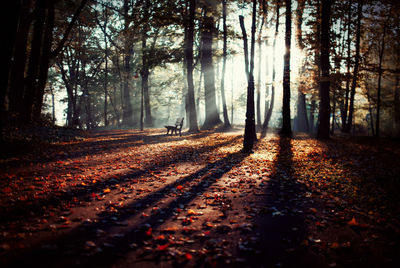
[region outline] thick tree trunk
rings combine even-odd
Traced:
[[[207,14],[209,12],[205,9],[204,16],[204,20],[202,26],[202,32],[201,36],[202,46],[201,65],[204,76],[205,100],[205,121],[203,125],[203,129],[208,129],[213,127],[222,123],[219,117],[216,102],[215,75],[212,57],[213,30],[214,26],[214,22],[212,17]]]
[[[197,115],[195,101],[194,87],[193,76],[193,54],[194,32],[194,21],[196,5],[196,0],[188,0],[189,8],[189,19],[188,24],[186,28],[187,32],[186,37],[186,42],[185,51],[187,74],[187,85],[188,90],[187,95],[187,101],[189,116],[188,120],[189,126],[189,132],[198,132]]]
[[[23,101],[23,106],[24,104],[22,119],[24,122],[28,122],[32,120],[34,100],[35,94],[37,87],[37,80],[39,72],[41,52],[41,50],[43,39],[43,31],[45,19],[46,0],[39,0],[36,2],[35,13],[35,21],[33,31],[32,43],[31,48],[27,73],[24,98]]]
[[[254,73],[253,75],[254,67],[255,34],[256,28],[256,5],[257,1],[253,0],[253,4],[251,36],[251,41],[250,64],[249,69],[245,66],[248,71],[248,76],[249,78],[248,83],[247,98],[246,115],[245,128],[243,148],[243,152],[247,153],[251,153],[253,148],[254,141],[257,139],[256,135],[255,124],[254,93]],[[246,36],[246,32],[244,31],[244,20],[243,16],[240,16],[240,22],[243,33],[244,38]]]
[[[47,13],[46,26],[43,39],[43,44],[41,56],[41,60],[36,91],[35,94],[33,116],[35,119],[39,119],[41,115],[41,109],[42,111],[44,93],[48,76],[48,70],[50,66],[50,59],[51,49],[53,38],[53,33],[55,17],[55,13],[54,0],[47,0]]]
[[[306,96],[300,89],[298,92],[297,115],[298,127],[298,129],[299,132],[304,132],[308,133],[309,131],[309,126],[307,114],[306,100]]]
[[[321,139],[325,139],[329,138],[329,134],[330,126],[329,122],[330,118],[330,97],[329,93],[330,87],[330,65],[329,61],[330,39],[330,22],[331,4],[331,0],[322,0],[322,9],[321,34],[321,68],[320,91],[319,121],[317,137]]]
[[[297,103],[297,131],[302,132],[309,132],[308,119],[307,115],[306,100],[306,96],[303,92],[303,85],[301,81],[298,88]],[[296,37],[299,49],[300,48],[303,52],[304,46],[302,31],[303,16],[305,5],[305,0],[299,0],[298,5],[296,11]],[[301,66],[299,71],[300,75],[300,78],[304,77],[304,72],[305,67]]]
[[[27,52],[27,46],[29,30],[32,20],[30,12],[31,4],[31,0],[23,0],[22,5],[21,14],[19,22],[13,55],[13,60],[10,77],[9,84],[9,92],[8,96],[9,100],[9,112],[14,115],[20,116],[22,112],[23,106],[21,102],[23,98],[24,90],[24,75],[26,66]]]
[[[291,0],[286,0],[286,18],[285,41],[285,45],[286,49],[284,57],[283,83],[283,95],[282,118],[283,116],[282,128],[280,132],[283,135],[290,136],[292,133],[291,127],[290,104],[290,73],[291,41],[291,24],[292,20],[291,15]]]
[[[8,84],[11,67],[11,61],[12,57],[17,34],[18,24],[20,20],[21,4],[21,0],[16,1],[11,1],[12,3],[7,11],[6,11],[8,16],[4,16],[7,14],[3,14],[3,19],[4,18],[8,17],[9,21],[5,33],[5,42],[5,49],[3,47],[1,60],[3,64],[3,70],[1,78],[0,99],[0,144],[3,143],[3,120],[5,112],[5,100]],[[2,20],[3,27],[5,26],[5,22],[6,21]]]

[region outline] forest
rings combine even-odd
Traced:
[[[399,167],[400,147],[400,2],[392,0],[15,0],[6,4],[5,41],[0,99],[0,267],[152,267],[156,266],[177,267],[400,267],[400,229]]]

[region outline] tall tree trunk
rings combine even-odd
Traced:
[[[216,102],[215,75],[212,57],[212,49],[213,37],[214,21],[212,16],[208,14],[207,6],[204,11],[204,20],[202,24],[202,32],[201,37],[202,45],[201,66],[204,77],[205,99],[205,121],[203,125],[203,129],[208,129],[213,127],[222,123],[219,117]]]
[[[24,106],[22,118],[23,122],[28,122],[32,120],[33,113],[33,109],[35,93],[37,88],[37,80],[39,72],[41,52],[42,43],[43,39],[43,31],[45,19],[46,0],[37,0],[35,8],[35,22],[34,24],[32,42],[26,79],[25,92],[23,102]]]
[[[46,28],[45,28],[41,58],[39,70],[37,86],[35,94],[34,106],[33,115],[34,118],[39,119],[41,115],[41,109],[42,111],[44,92],[48,76],[48,70],[50,66],[50,59],[51,49],[53,38],[53,33],[55,17],[55,13],[54,0],[47,0],[47,11]]]
[[[186,28],[187,30],[186,39],[185,54],[186,58],[187,78],[188,90],[187,95],[189,118],[189,132],[198,132],[197,115],[195,101],[194,87],[193,76],[193,54],[194,32],[194,23],[196,4],[196,0],[188,0],[189,10],[189,19],[188,24]]]
[[[389,17],[388,15],[388,19],[384,22],[383,29],[382,37],[380,47],[379,56],[378,75],[378,79],[377,100],[377,104],[376,119],[375,136],[378,137],[380,136],[380,118],[381,98],[381,85],[383,70],[382,68],[384,53],[385,44],[386,32]]]
[[[341,112],[342,116],[342,132],[346,132],[348,119],[348,108],[349,104],[350,86],[350,82],[351,76],[350,72],[351,62],[351,16],[352,14],[351,9],[352,5],[351,1],[349,1],[348,14],[348,19],[347,24],[348,22],[347,35],[347,75],[346,79],[345,96],[345,100],[344,107]]]
[[[23,109],[23,105],[20,100],[23,99],[24,89],[24,76],[26,67],[27,51],[27,47],[29,30],[32,20],[32,14],[30,14],[31,2],[30,0],[23,0],[22,3],[21,14],[18,26],[18,28],[13,55],[13,59],[9,83],[9,92],[8,96],[9,100],[9,112],[14,115],[20,116]],[[15,1],[16,5],[19,2]]]
[[[266,14],[263,14],[257,40],[258,46],[258,73],[257,77],[258,81],[257,80],[256,94],[257,92],[256,107],[257,129],[261,129],[261,73],[262,53],[262,45],[261,47],[262,41],[262,32],[265,21]],[[263,0],[262,4],[263,12],[267,12],[265,5],[265,0]]]
[[[259,130],[262,129],[261,116],[261,74],[262,52],[262,32],[267,15],[268,10],[266,0],[263,0],[261,4],[262,14],[262,18],[258,39],[258,72],[257,93],[256,111],[257,113],[257,127]],[[266,88],[265,103],[265,112],[267,108],[267,100],[268,92]],[[265,117],[266,113],[265,115],[264,113],[264,119]]]
[[[251,36],[251,42],[250,63],[249,70],[247,65],[245,66],[248,71],[248,79],[249,77],[248,83],[247,98],[246,115],[245,128],[243,148],[243,152],[247,153],[251,153],[253,148],[254,141],[257,139],[256,135],[255,124],[254,93],[254,73],[253,75],[254,67],[255,42],[256,20],[257,15],[256,10],[256,5],[257,1],[253,0],[253,4]],[[240,16],[240,22],[244,38],[246,35],[244,24],[244,20],[243,16]]]
[[[227,6],[226,0],[222,0],[223,22],[223,62],[221,80],[221,94],[223,110],[224,123],[224,127],[227,129],[231,128],[231,123],[230,125],[227,109],[226,99],[225,92],[225,78],[226,68],[227,48],[227,36],[226,15],[226,4]]]
[[[301,80],[298,87],[297,104],[297,130],[301,132],[309,132],[308,119],[307,115],[306,100],[306,95],[304,92],[303,94],[304,86]],[[305,5],[305,0],[299,0],[298,5],[296,11],[296,37],[298,46],[302,52],[305,47],[303,40],[302,31],[303,16]],[[300,78],[304,77],[305,67],[301,66],[299,71],[300,75]]]
[[[321,68],[320,91],[319,121],[317,137],[321,139],[325,139],[329,138],[329,133],[330,127],[329,123],[330,115],[330,97],[329,93],[330,87],[330,65],[329,61],[330,39],[330,22],[331,4],[331,0],[322,0],[321,15],[322,19],[321,24]]]
[[[108,104],[107,100],[108,94],[108,51],[107,32],[108,16],[107,11],[107,7],[105,7],[104,10],[105,19],[104,22],[104,34],[105,52],[105,56],[104,85],[104,125],[107,126],[108,126]]]
[[[2,55],[1,60],[3,64],[3,69],[1,78],[0,101],[0,143],[4,142],[3,141],[3,119],[5,111],[5,100],[8,84],[11,67],[11,61],[12,57],[17,34],[18,24],[20,20],[21,6],[21,0],[16,1],[11,1],[12,3],[7,11],[6,11],[8,16],[4,16],[7,14],[3,14],[3,19],[4,18],[8,17],[9,21],[5,32],[5,42],[4,40],[5,46],[2,50]],[[5,26],[5,21],[2,21],[3,27]],[[7,7],[7,5],[4,6]]]
[[[142,37],[142,62],[143,64],[141,76],[142,76],[142,85],[144,102],[145,118],[145,122],[144,122],[147,127],[153,127],[153,121],[151,113],[150,99],[149,88],[149,66],[148,61],[150,54],[147,47],[148,25],[148,18],[149,14],[148,10],[150,5],[149,0],[144,1],[144,6],[143,10],[144,14],[145,22],[143,26]]]
[[[285,35],[285,44],[286,50],[284,56],[284,60],[283,83],[283,95],[282,118],[283,116],[282,128],[280,132],[283,135],[291,136],[292,132],[291,127],[290,104],[290,73],[291,41],[291,24],[292,20],[291,15],[291,0],[286,0],[286,19],[285,26],[286,24]]]
[[[354,66],[353,77],[351,87],[350,95],[349,114],[347,120],[346,126],[344,130],[345,134],[350,132],[353,121],[354,107],[354,102],[355,96],[358,77],[359,62],[360,56],[360,45],[361,29],[362,9],[362,5],[361,0],[358,0],[357,15],[356,41],[355,63]]]
[[[124,33],[125,44],[124,45],[124,79],[123,102],[124,100],[123,107],[123,124],[129,126],[133,126],[134,122],[133,121],[133,112],[131,100],[131,87],[130,83],[131,77],[131,68],[130,63],[133,52],[132,42],[130,36],[131,35],[129,27],[131,22],[129,14],[129,0],[124,0],[124,14],[125,18]]]

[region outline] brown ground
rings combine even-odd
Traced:
[[[166,136],[162,128],[141,132],[134,130],[117,130],[86,133],[86,139],[49,144],[45,143],[27,148],[20,154],[6,155],[1,159],[0,200],[0,267],[169,267],[173,266],[242,267],[400,267],[400,221],[399,206],[400,142],[391,140],[374,140],[363,138],[336,137],[326,143],[299,134],[291,139],[271,134],[257,142],[253,155],[242,154],[242,130],[227,133],[207,132],[180,136]]]

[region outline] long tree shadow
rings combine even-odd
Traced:
[[[100,131],[102,132],[90,134],[88,139],[67,144],[59,143],[46,145],[46,149],[42,152],[30,152],[35,154],[33,162],[44,164],[45,163],[58,160],[72,160],[76,158],[81,158],[90,155],[103,154],[126,148],[133,148],[147,144],[160,144],[177,141],[180,141],[186,138],[190,138],[192,140],[201,139],[211,134],[210,130],[192,134],[187,133],[183,133],[182,136],[161,134],[159,132],[155,133],[151,132],[132,132],[120,131],[117,133],[110,133],[107,131]],[[24,160],[15,157],[6,161],[7,165],[3,168],[18,167],[24,164],[28,164],[32,163],[32,160]]]
[[[152,172],[161,170],[168,167],[173,164],[184,162],[195,161],[201,154],[215,150],[220,147],[227,146],[234,143],[242,137],[239,136],[235,136],[230,139],[211,146],[204,146],[199,148],[187,147],[184,148],[177,153],[173,151],[141,168],[116,177],[115,175],[98,181],[90,186],[77,186],[57,194],[50,193],[47,197],[39,201],[33,202],[25,202],[17,203],[11,207],[4,207],[0,212],[0,222],[3,224],[17,220],[26,220],[32,217],[32,215],[43,215],[46,211],[46,207],[56,207],[63,203],[75,203],[84,202],[91,194],[95,194],[115,185],[127,183],[140,177],[151,174]]]
[[[293,150],[290,137],[279,137],[278,144],[278,152],[274,161],[274,165],[266,191],[265,198],[263,202],[266,208],[266,213],[259,215],[256,222],[259,227],[260,242],[257,246],[257,254],[251,254],[247,256],[250,266],[258,267],[261,264],[267,267],[320,267],[321,263],[317,256],[309,252],[305,246],[318,240],[307,237],[307,225],[305,213],[307,212],[310,206],[307,189],[305,186],[297,182],[297,176],[293,160]]]
[[[19,255],[9,259],[7,264],[11,267],[30,265],[31,266],[40,265],[40,267],[69,267],[77,265],[76,259],[71,258],[72,255],[79,256],[79,267],[111,267],[118,260],[125,257],[132,250],[131,246],[133,242],[138,245],[143,245],[148,237],[145,231],[151,227],[154,229],[158,227],[173,216],[176,208],[180,205],[187,205],[214,184],[226,173],[241,162],[247,155],[240,152],[236,152],[207,165],[203,168],[192,174],[190,174],[138,200],[132,202],[118,213],[100,215],[99,218],[91,223],[83,223],[78,227],[56,236],[51,236],[49,240],[44,241]],[[152,214],[140,223],[136,222],[130,226],[127,232],[114,238],[113,243],[118,246],[103,252],[94,252],[97,254],[82,255],[81,251],[86,241],[95,241],[99,237],[95,234],[99,229],[103,232],[116,226],[116,217],[119,222],[124,221],[139,213],[147,207],[166,198],[164,194],[176,185],[190,183],[190,187],[186,188],[186,192],[191,194],[181,194],[171,200],[163,209],[163,213],[158,213]],[[52,245],[57,249],[50,251],[43,248],[43,244],[48,245]],[[146,229],[142,229],[144,225]]]

